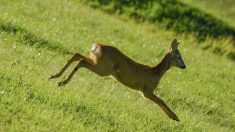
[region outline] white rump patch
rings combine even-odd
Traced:
[[[100,46],[97,46],[97,44],[94,44],[91,49],[91,51],[96,57],[100,57],[102,54],[102,50]]]

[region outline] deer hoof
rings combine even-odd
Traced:
[[[61,76],[62,75],[58,73],[53,75],[52,75],[48,78],[51,79],[57,78]]]
[[[51,75],[48,79],[52,79],[55,78],[55,75]]]
[[[62,82],[58,82],[56,86],[59,87],[65,85],[67,83],[64,81],[60,81]]]
[[[176,121],[180,121],[178,117],[176,115],[175,117],[171,118]]]
[[[181,121],[177,118],[173,119],[176,121]]]

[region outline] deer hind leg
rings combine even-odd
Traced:
[[[89,58],[83,57],[85,58],[80,59],[78,63],[75,68],[74,68],[70,74],[65,80],[58,83],[57,82],[57,86],[61,86],[67,84],[71,79],[76,72],[79,68],[84,67],[98,74],[99,74],[98,71],[99,71],[97,67],[97,64],[93,63],[93,61]]]
[[[65,66],[64,64],[64,66],[59,72],[55,74],[50,76],[49,79],[52,79],[60,77],[72,62],[77,61],[78,61],[83,58],[85,58],[85,57],[77,53],[75,53],[67,62]]]
[[[179,121],[178,117],[177,116],[165,103],[165,102],[151,92],[145,91],[143,91],[143,93],[144,97],[145,97],[154,102],[161,107],[161,108],[168,116],[169,117],[174,120]]]

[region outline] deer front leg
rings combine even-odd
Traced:
[[[172,111],[171,110],[165,103],[165,102],[158,97],[152,93],[150,92],[145,91],[143,92],[144,96],[145,97],[149,99],[154,102],[161,107],[161,108],[168,116],[169,117],[174,120],[179,121],[179,120],[176,114]]]
[[[81,59],[85,57],[77,53],[75,53],[67,62],[66,64],[59,72],[55,74],[50,76],[49,79],[57,78],[61,76],[71,63],[75,61],[79,61]]]

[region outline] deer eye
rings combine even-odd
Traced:
[[[181,59],[181,56],[176,57],[179,59]]]

